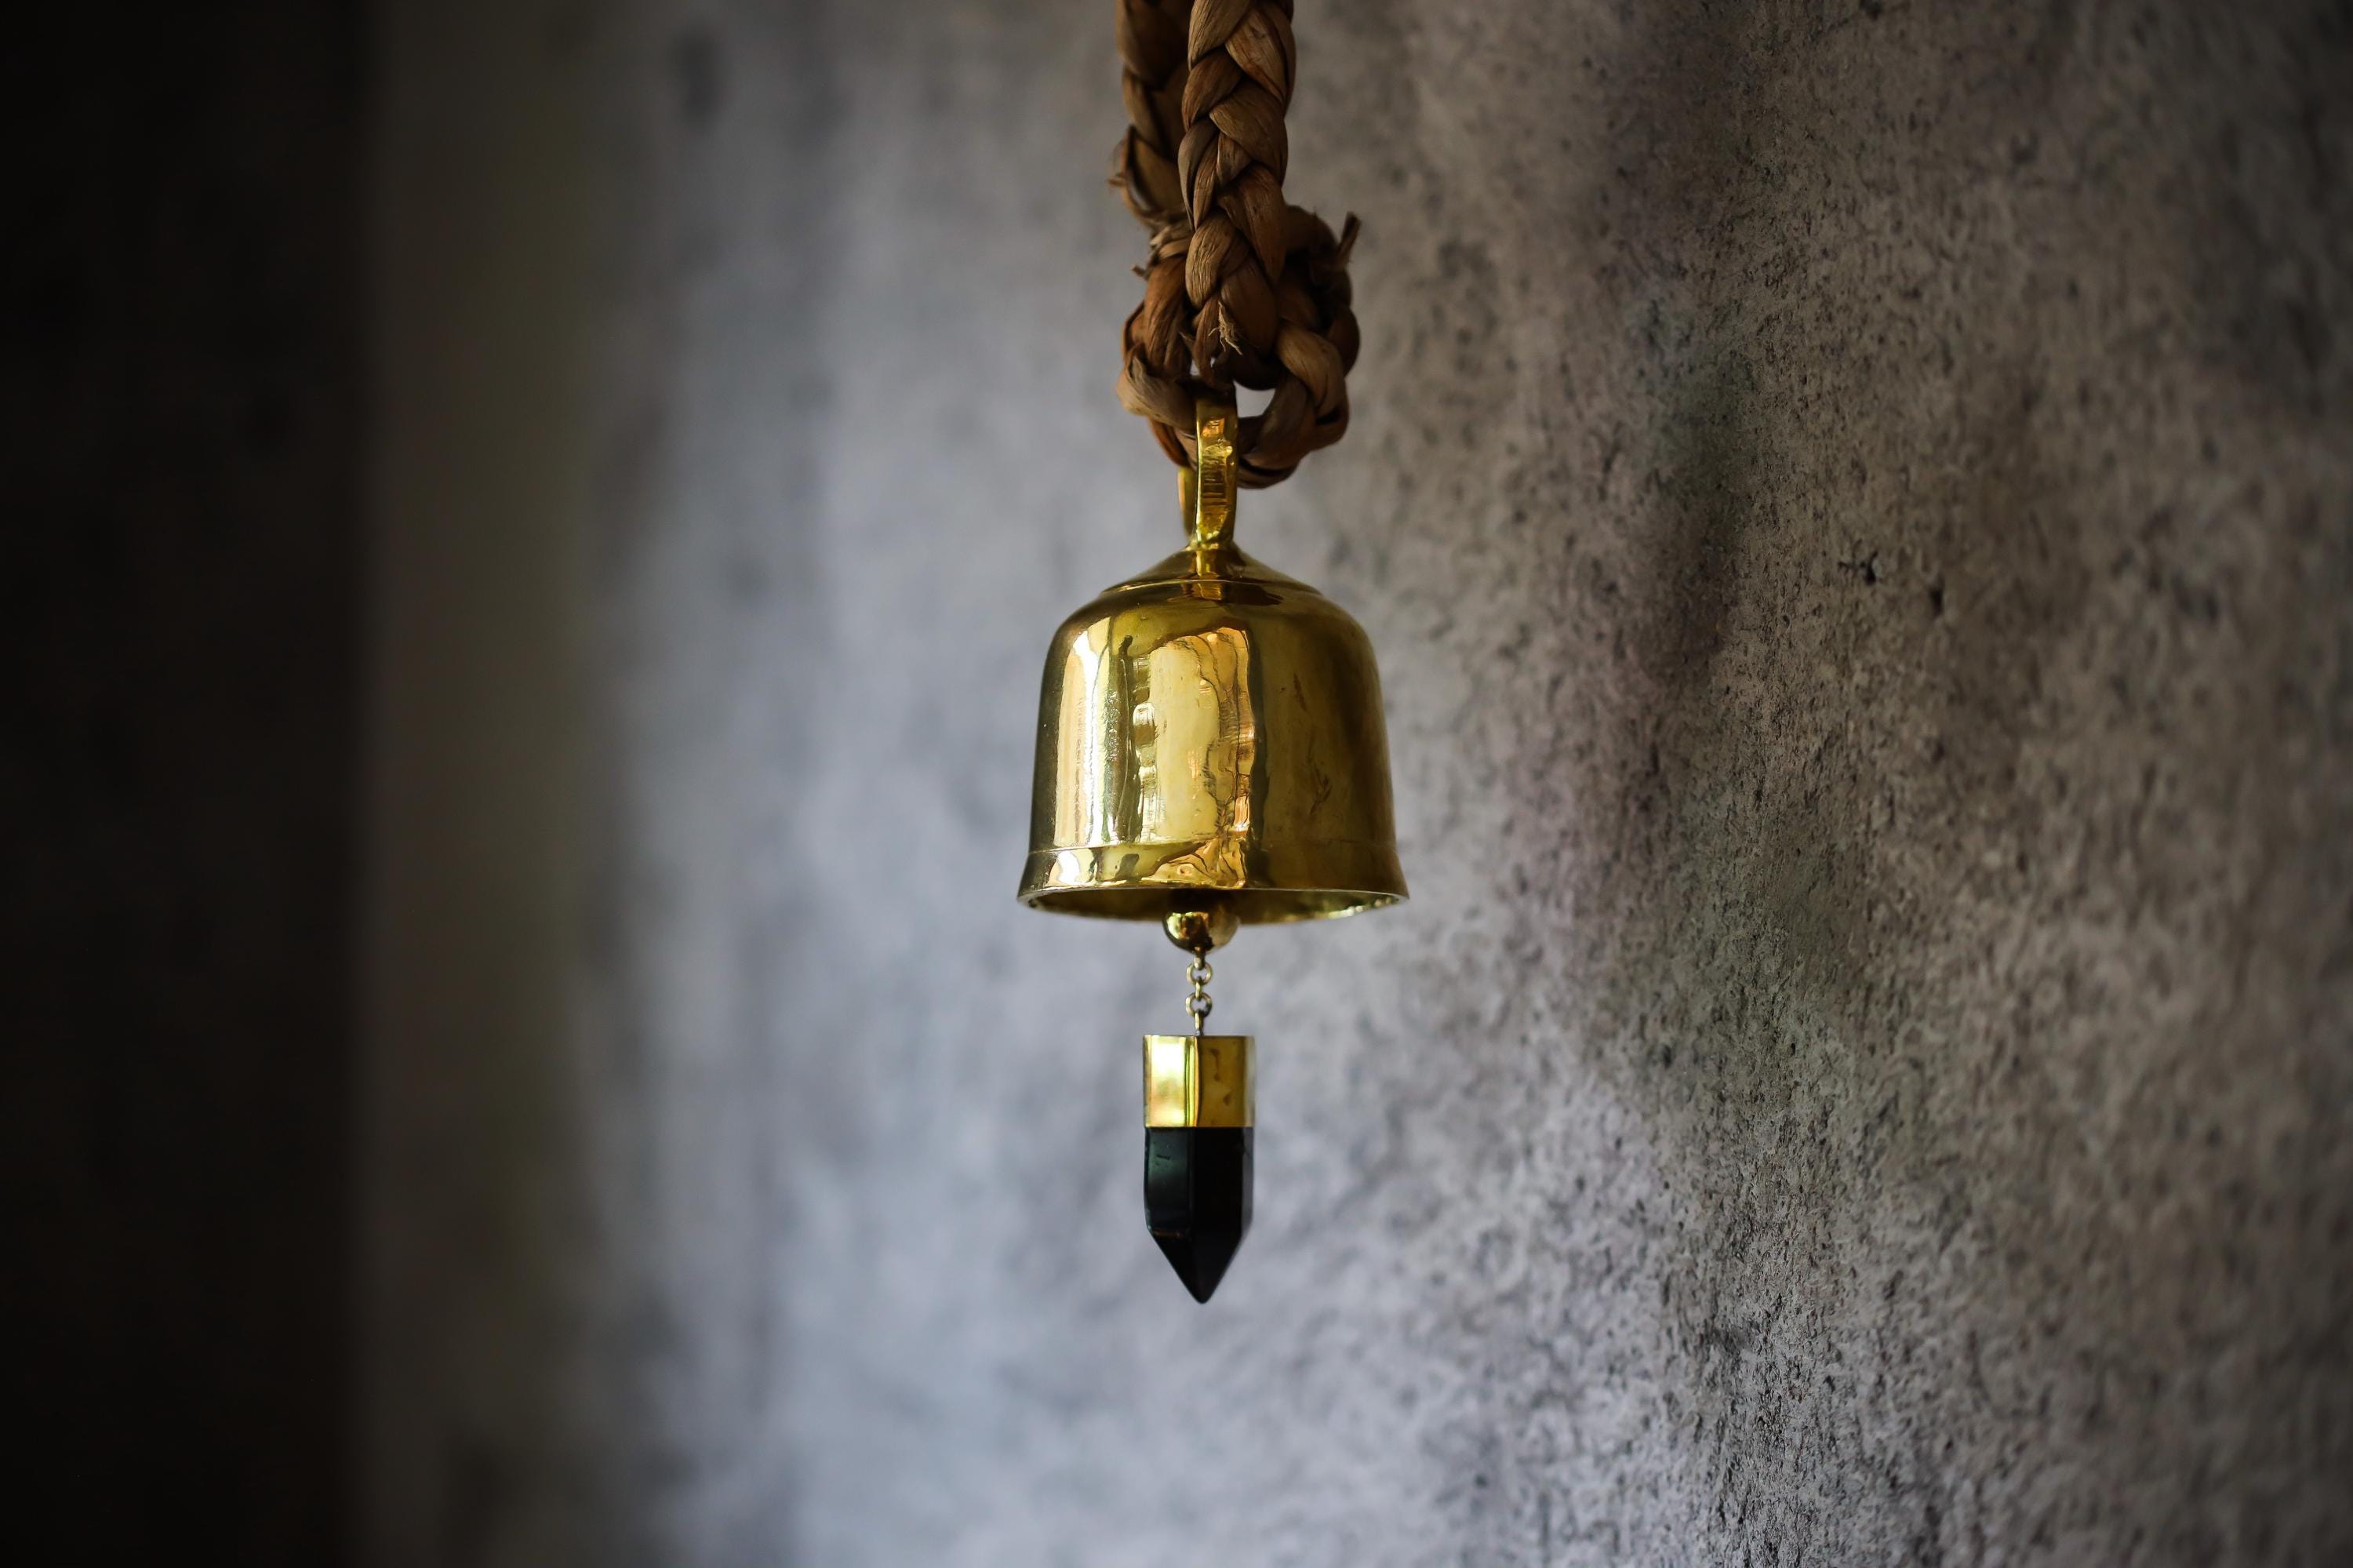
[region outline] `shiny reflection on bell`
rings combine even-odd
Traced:
[[[1232,544],[1229,500],[1225,514],[1197,521],[1192,544],[1079,609],[1059,630],[1045,662],[1030,842],[1018,896],[1033,907],[1106,917],[1152,919],[1211,900],[1228,903],[1245,924],[1348,915],[1401,900],[1407,892],[1397,857],[1378,678],[1368,640],[1350,616],[1313,588],[1261,564]]]

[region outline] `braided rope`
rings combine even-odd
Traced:
[[[1118,42],[1130,127],[1113,154],[1113,182],[1150,235],[1144,300],[1124,325],[1119,397],[1126,408],[1149,419],[1165,451],[1189,467],[1197,398],[1242,387],[1272,392],[1264,413],[1243,418],[1237,446],[1240,483],[1257,489],[1282,482],[1308,453],[1338,441],[1349,423],[1345,378],[1359,348],[1346,267],[1358,228],[1352,215],[1339,236],[1310,211],[1285,204],[1282,188],[1289,152],[1283,119],[1296,70],[1291,0],[1119,0]]]

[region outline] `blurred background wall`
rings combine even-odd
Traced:
[[[1302,4],[1291,196],[1364,220],[1353,434],[1242,511],[1244,542],[1353,609],[1381,652],[1412,904],[1335,927],[1249,933],[1219,961],[1219,1019],[1261,1038],[1258,1226],[1211,1307],[1186,1298],[1140,1224],[1134,1035],[1181,1020],[1182,966],[1158,936],[1016,910],[1039,657],[1059,617],[1178,537],[1173,473],[1109,392],[1142,239],[1102,179],[1120,115],[1110,0],[389,0],[364,12],[259,5],[149,25],[89,7],[15,54],[33,174],[9,246],[10,641],[28,700],[10,738],[8,1164],[25,1232],[15,1408],[39,1437],[31,1561],[803,1566],[2338,1562],[2353,1544],[2353,21],[2341,5],[1857,0]]]
[[[1366,337],[1351,439],[1244,510],[1245,541],[1355,609],[1383,657],[1413,904],[1378,919],[1248,936],[1219,962],[1219,1014],[1263,1044],[1258,1229],[1212,1307],[1185,1298],[1138,1222],[1134,1035],[1180,1018],[1181,967],[1158,937],[1017,911],[1039,660],[1058,617],[1177,538],[1174,477],[1109,391],[1141,238],[1101,182],[1120,115],[1108,2],[917,4],[411,5],[385,13],[377,172],[377,713],[371,905],[369,1519],[382,1562],[969,1564],[2320,1560],[2352,1550],[2353,1139],[2353,355],[2352,57],[2341,6],[1303,4],[1291,194],[1366,220],[1356,272]]]

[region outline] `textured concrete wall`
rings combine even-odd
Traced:
[[[1187,1300],[1140,1228],[1134,1036],[1179,1017],[1180,968],[1157,936],[1016,912],[1038,658],[1059,615],[1174,539],[1173,478],[1108,390],[1140,240],[1100,180],[1120,111],[1103,3],[460,5],[390,8],[379,175],[380,548],[369,1155],[372,1533],[384,1563],[1197,1564],[2343,1561],[2353,1546],[2353,26],[2341,5],[1304,4],[1292,194],[1366,218],[1355,434],[1243,514],[1246,540],[1357,610],[1384,659],[1411,906],[1340,927],[1250,934],[1219,963],[1219,1012],[1262,1045],[1258,1229],[1212,1307]]]

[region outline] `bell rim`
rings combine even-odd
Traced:
[[[1359,915],[1409,901],[1409,894],[1394,846],[1333,841],[1292,845],[1271,857],[1263,846],[1251,846],[1251,859],[1266,863],[1239,875],[1201,875],[1201,867],[1232,863],[1233,841],[1214,838],[1180,843],[1075,846],[1035,850],[1028,855],[1017,896],[1021,905],[1039,911],[1102,919],[1155,921],[1212,899],[1233,908],[1244,925],[1284,924]],[[1129,868],[1141,859],[1152,868],[1139,873]]]
[[[1131,885],[1095,888],[1051,888],[1020,894],[1018,902],[1031,911],[1106,921],[1158,924],[1169,914],[1187,907],[1185,892],[1215,894],[1235,899],[1246,910],[1240,922],[1246,927],[1294,924],[1354,917],[1410,902],[1408,894],[1370,890],[1274,888],[1190,889],[1157,885]],[[1304,900],[1335,899],[1330,906],[1310,906]],[[1303,901],[1296,906],[1273,904],[1276,897]]]

